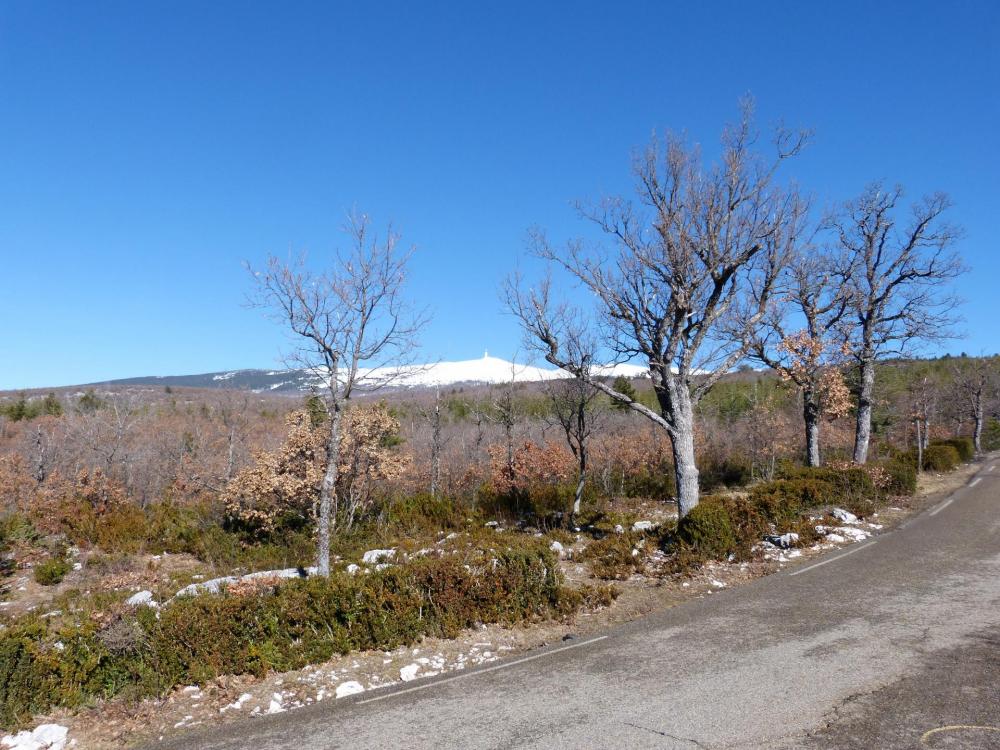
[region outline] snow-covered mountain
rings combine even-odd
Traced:
[[[570,377],[569,373],[555,368],[544,368],[516,363],[487,355],[479,359],[445,362],[415,366],[403,369],[390,367],[373,369],[362,374],[362,382],[377,384],[384,383],[398,387],[439,387],[465,383],[476,384],[495,384],[509,382],[538,382]],[[605,376],[639,377],[646,373],[646,368],[634,365],[620,364],[595,368],[598,374]]]
[[[394,367],[376,368],[362,372],[362,385],[380,385],[393,388],[419,388],[442,387],[464,384],[495,384],[507,382],[538,382],[570,377],[565,371],[522,364],[487,355],[478,359],[440,362],[401,368]],[[183,376],[151,376],[110,381],[107,385],[149,385],[247,390],[255,392],[302,393],[323,385],[323,374],[309,370],[266,370],[248,369]],[[630,378],[646,376],[647,371],[645,367],[628,364],[617,364],[594,368],[600,375],[610,377],[624,376]]]

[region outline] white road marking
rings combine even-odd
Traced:
[[[978,477],[971,481],[969,485],[970,486],[974,486],[980,482],[982,478]]]
[[[560,652],[588,645],[605,639],[610,636],[603,635],[580,642],[541,652],[483,669],[467,672],[406,689],[394,691],[386,694],[356,701],[358,705],[382,700],[448,683],[465,677],[469,677],[500,670]]]
[[[940,505],[929,513],[928,516],[933,516],[945,509],[954,502],[955,497],[950,497],[947,501]]]
[[[872,545],[878,540],[872,539],[843,553],[798,570],[792,572],[788,575],[793,576],[801,574],[829,563],[841,559],[862,549]]]

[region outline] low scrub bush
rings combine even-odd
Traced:
[[[484,516],[523,520],[543,528],[564,526],[568,523],[575,497],[576,487],[575,483],[564,483],[555,484],[539,484],[513,487],[500,491],[490,488],[483,488],[479,495],[479,510]],[[593,507],[597,501],[597,486],[592,482],[585,485],[582,504]]]
[[[731,555],[744,560],[752,555],[752,549],[767,533],[793,531],[801,534],[807,525],[806,511],[835,504],[859,515],[867,514],[884,502],[884,491],[878,488],[867,471],[860,468],[851,468],[785,469],[785,478],[756,485],[745,493],[730,495],[711,495],[704,497],[680,522],[676,536],[678,556],[687,564],[710,559],[724,559]]]
[[[646,543],[644,535],[632,531],[620,534],[613,533],[588,545],[580,555],[580,559],[586,562],[594,576],[606,580],[625,580],[635,573],[641,573],[645,568],[646,552],[642,549]]]
[[[720,488],[732,488],[746,486],[751,480],[751,470],[749,464],[731,460],[707,461],[704,466],[700,467],[700,478],[701,486],[704,491],[711,492]]]
[[[961,462],[972,461],[975,457],[975,446],[972,438],[966,437],[958,437],[954,438],[934,441],[932,445],[952,446],[956,451]]]
[[[44,586],[56,585],[62,581],[71,568],[71,565],[65,557],[58,556],[56,557],[51,557],[35,565],[34,570],[34,577],[35,581]]]
[[[657,467],[650,468],[644,467],[633,473],[626,474],[622,480],[623,496],[631,498],[645,498],[659,500],[664,500],[676,496],[676,487],[673,466],[665,463]]]
[[[201,683],[223,674],[263,674],[271,670],[291,670],[357,649],[391,649],[428,635],[450,637],[477,623],[514,623],[534,618],[568,614],[586,602],[609,602],[614,593],[606,589],[569,593],[562,585],[555,556],[544,544],[535,541],[438,559],[420,559],[371,574],[352,576],[342,571],[325,578],[296,579],[239,593],[227,593],[179,599],[156,612],[148,608],[122,609],[58,624],[31,617],[12,622],[0,635],[0,723],[8,728],[56,705],[71,707],[96,697],[105,698],[124,693],[136,698],[162,693],[179,684]]]
[[[936,472],[946,472],[955,469],[961,461],[958,451],[955,447],[949,444],[930,444],[924,452],[923,457],[923,469]]]
[[[1000,450],[1000,419],[993,418],[988,421],[984,428],[981,440],[983,450],[988,451]]]
[[[887,478],[885,493],[896,496],[912,496],[917,490],[917,458],[915,452],[905,452],[897,455],[879,464],[884,471]]]
[[[885,489],[877,485],[869,468],[858,466],[844,466],[842,467],[828,467],[787,469],[784,473],[785,478],[810,478],[827,484],[833,489],[824,500],[813,505],[831,504],[844,508],[859,516],[867,516],[885,502]]]
[[[683,545],[694,551],[703,559],[723,559],[739,551],[740,543],[733,525],[731,514],[732,498],[720,496],[706,496],[680,521],[676,535]]]

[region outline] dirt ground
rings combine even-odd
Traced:
[[[793,550],[768,549],[757,561],[741,563],[709,563],[694,574],[682,577],[661,575],[657,566],[665,560],[659,552],[651,554],[646,573],[615,584],[620,593],[613,606],[582,612],[569,622],[548,621],[510,628],[492,625],[465,632],[454,640],[426,638],[413,647],[351,654],[299,670],[258,679],[247,676],[226,676],[205,685],[178,688],[167,697],[132,703],[119,699],[72,711],[58,711],[36,719],[69,727],[70,747],[92,750],[121,749],[162,738],[182,728],[225,723],[290,710],[316,702],[487,663],[562,640],[568,636],[583,637],[682,602],[780,570],[792,560],[810,557],[885,531],[935,500],[933,496],[961,486],[977,468],[973,464],[946,475],[922,477],[918,495],[853,525],[855,537]],[[190,560],[156,561],[128,585],[150,587],[178,566],[190,566]],[[14,585],[26,587],[15,600],[18,609],[45,605],[39,586],[26,579]],[[573,561],[570,550],[562,564],[569,583],[606,583],[591,578],[585,565]],[[652,506],[642,509],[654,523],[669,516],[665,508]],[[79,586],[83,578],[65,584]]]

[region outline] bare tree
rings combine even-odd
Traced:
[[[515,473],[514,460],[514,444],[515,430],[522,417],[515,396],[516,374],[516,365],[512,364],[510,380],[503,383],[498,386],[492,385],[489,390],[490,400],[487,408],[481,412],[482,418],[491,423],[500,426],[503,430],[506,455],[506,472],[509,477],[513,477]]]
[[[992,357],[959,360],[954,367],[955,382],[961,399],[973,424],[973,437],[976,454],[982,453],[982,435],[985,415],[989,404],[1000,396],[1000,358]]]
[[[544,387],[553,411],[551,418],[561,429],[568,445],[578,463],[578,480],[571,513],[571,524],[580,513],[583,493],[587,479],[589,451],[589,439],[597,428],[600,420],[600,413],[597,409],[600,391],[587,383],[585,379],[574,377],[549,381]]]
[[[337,515],[337,487],[342,410],[357,388],[373,389],[384,385],[402,372],[398,365],[408,360],[425,317],[410,310],[403,295],[407,266],[413,250],[399,251],[400,236],[390,227],[383,237],[373,230],[368,215],[352,213],[345,228],[352,245],[346,253],[335,253],[323,272],[309,270],[304,254],[288,262],[270,255],[263,271],[250,270],[257,289],[252,302],[269,310],[275,319],[285,324],[299,343],[290,360],[315,372],[323,381],[322,398],[329,417],[324,476],[320,488],[317,517],[317,567],[320,575],[329,575],[330,532]],[[386,373],[385,365],[391,362],[397,365],[387,376],[376,378],[372,372]]]
[[[915,430],[915,439],[917,451],[917,466],[919,472],[923,469],[923,456],[930,442],[930,426],[935,415],[937,407],[937,397],[939,386],[935,379],[929,375],[925,375],[909,385],[909,393],[911,404],[911,417]]]
[[[849,350],[858,367],[860,379],[853,460],[860,465],[868,458],[877,361],[887,356],[907,354],[917,344],[949,338],[958,301],[942,291],[942,284],[958,276],[964,269],[959,258],[951,249],[961,234],[959,229],[943,221],[942,216],[952,204],[943,192],[931,195],[913,207],[909,221],[901,224],[895,215],[903,194],[902,188],[885,189],[880,183],[874,183],[828,222],[840,242],[842,273],[849,285],[851,326],[847,340]]]
[[[768,310],[775,283],[801,231],[804,208],[795,191],[778,186],[775,173],[781,163],[799,152],[808,136],[779,128],[775,133],[773,158],[764,159],[755,150],[758,134],[752,123],[752,105],[744,103],[740,122],[724,130],[720,163],[708,169],[702,167],[699,151],[670,135],[663,144],[656,140],[633,164],[639,199],[609,198],[593,208],[581,207],[581,213],[612,239],[615,247],[611,255],[589,249],[579,240],[562,251],[552,248],[541,233],[534,233],[535,251],[578,282],[595,298],[603,347],[621,361],[638,358],[647,364],[659,409],[653,410],[589,374],[589,364],[599,352],[573,351],[566,338],[572,338],[576,316],[564,305],[558,306],[550,299],[550,282],[525,291],[516,279],[507,283],[507,303],[547,361],[566,370],[653,421],[667,433],[671,442],[680,517],[686,515],[699,501],[699,478],[694,449],[694,408],[716,382],[745,356],[749,338]]]
[[[832,257],[812,246],[797,254],[787,268],[787,289],[783,296],[787,303],[773,306],[766,319],[766,323],[751,340],[750,349],[751,356],[777,372],[781,378],[794,384],[800,392],[802,400],[807,465],[814,467],[820,466],[820,418],[824,413],[831,418],[847,413],[849,393],[839,369],[843,360],[841,325],[848,308],[850,297]]]
[[[449,438],[444,436],[442,430],[442,412],[440,388],[436,388],[433,406],[418,408],[418,414],[430,428],[431,432],[430,481],[430,493],[432,498],[437,498],[441,488],[441,457],[442,451]]]

